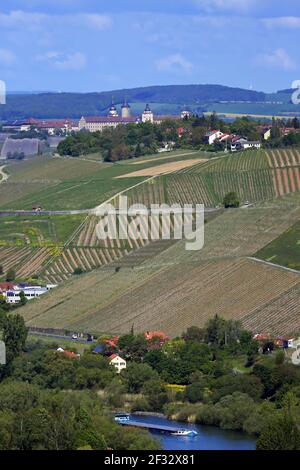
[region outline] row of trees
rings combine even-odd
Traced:
[[[246,137],[250,140],[256,140],[260,138],[258,127],[260,122],[246,118],[238,118],[232,124],[219,119],[215,113],[211,115],[199,117],[195,116],[184,120],[169,119],[164,121],[160,124],[142,123],[136,124],[129,124],[125,126],[120,125],[116,129],[108,128],[104,129],[102,133],[98,132],[91,133],[84,131],[71,135],[58,145],[58,151],[60,155],[78,156],[82,154],[101,152],[106,161],[115,161],[125,159],[138,157],[142,155],[154,153],[161,147],[163,143],[172,142],[175,148],[206,148],[210,150],[223,150],[223,144],[220,149],[204,145],[204,137],[208,130],[213,129],[219,129],[224,132],[229,134],[233,133]]]

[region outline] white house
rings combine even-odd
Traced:
[[[109,358],[109,363],[116,368],[117,372],[118,373],[119,373],[124,369],[126,369],[126,361],[118,355],[116,354],[112,354]]]
[[[231,146],[231,150],[232,152],[242,150],[252,149],[256,148],[257,149],[261,148],[261,143],[258,141],[248,141],[248,140],[244,138],[241,138],[237,140],[233,140]]]
[[[210,145],[213,145],[216,140],[220,139],[223,135],[223,133],[219,130],[213,130],[205,134],[204,138],[206,143]]]
[[[6,299],[6,303],[12,304],[16,304],[20,302],[21,300],[20,294],[23,292],[27,300],[33,300],[31,299],[37,298],[46,293],[51,289],[56,287],[56,285],[47,285],[46,287],[36,286],[28,286],[23,288],[17,287],[14,288],[9,290],[3,294]]]

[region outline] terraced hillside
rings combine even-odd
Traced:
[[[284,198],[262,204],[252,208],[226,211],[206,224],[204,249],[198,252],[186,251],[184,240],[171,245],[149,259],[143,257],[135,264],[124,265],[118,270],[108,266],[76,278],[73,277],[48,295],[22,308],[21,312],[29,325],[58,328],[63,327],[84,331],[125,333],[134,325],[136,331],[151,329],[162,329],[171,335],[180,334],[188,325],[202,326],[215,312],[227,318],[237,318],[249,327],[253,315],[257,320],[250,325],[254,332],[267,331],[279,334],[291,331],[288,309],[284,310],[285,298],[294,303],[294,311],[300,311],[300,300],[293,293],[300,286],[300,274],[260,263],[248,258],[283,233],[295,220],[300,218],[300,195],[291,195]],[[293,329],[300,328],[300,318],[294,317]],[[276,314],[276,307],[281,318],[279,323],[274,322],[272,316]],[[269,317],[263,313],[268,312]]]

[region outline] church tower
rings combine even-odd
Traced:
[[[153,123],[154,119],[154,116],[150,108],[149,104],[147,104],[144,111],[142,115],[142,122],[149,122]]]
[[[123,104],[121,108],[122,118],[123,119],[129,118],[131,115],[131,109],[129,104],[128,104],[126,99],[125,99]]]
[[[110,108],[108,112],[108,117],[118,117],[118,112],[116,107],[114,103],[114,97],[112,97],[112,100]]]

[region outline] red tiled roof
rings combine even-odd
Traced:
[[[100,116],[89,116],[84,118],[86,122],[87,123],[110,123],[108,122],[117,123],[126,123],[135,122],[137,118],[135,117],[130,117],[124,118],[120,117],[108,116],[110,117]]]
[[[14,289],[15,285],[16,286],[18,285],[12,282],[1,282],[0,285],[0,291],[5,291]]]
[[[39,121],[36,123],[38,128],[55,128],[72,127],[73,125],[77,125],[77,123],[71,120],[67,119],[65,120],[49,120]]]
[[[109,356],[109,359],[110,361],[119,356],[117,355],[119,354],[111,354],[113,355]]]
[[[75,353],[71,351],[65,350],[62,354],[66,356],[67,357],[77,359],[79,359],[80,355]]]
[[[167,335],[164,332],[160,331],[154,331],[150,332],[148,331],[143,334],[148,341],[153,339],[154,338],[158,338],[164,341],[168,340],[169,339]]]

